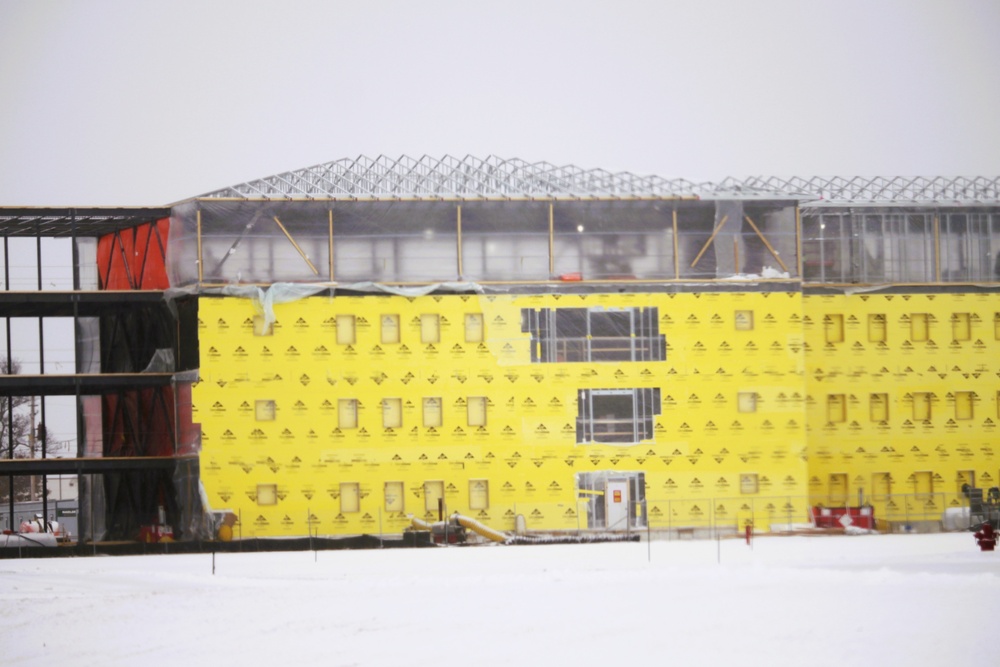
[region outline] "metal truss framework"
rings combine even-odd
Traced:
[[[1000,178],[934,177],[818,177],[804,178],[753,177],[742,180],[727,178],[717,186],[736,195],[744,191],[754,193],[765,191],[776,191],[799,195],[805,207],[832,207],[850,205],[900,205],[978,206],[1000,204]]]
[[[280,174],[241,184],[206,194],[204,198],[327,199],[355,199],[552,198],[661,198],[696,197],[700,189],[698,185],[685,179],[666,179],[656,176],[639,176],[626,172],[613,173],[602,169],[585,170],[574,166],[558,166],[545,162],[530,163],[519,159],[505,159],[493,156],[482,159],[471,156],[434,158],[425,156],[419,158],[379,156],[373,159],[359,156]]]
[[[690,181],[579,167],[488,156],[484,159],[473,157],[366,157],[361,155],[275,175],[207,193],[203,198],[270,199],[509,199],[526,198],[567,199],[649,198],[754,199],[795,199],[812,206],[937,204],[942,205],[1000,205],[1000,178],[890,177],[841,177],[783,178],[773,177],[727,178],[717,183]]]

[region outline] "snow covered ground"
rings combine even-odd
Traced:
[[[211,555],[0,560],[0,665],[22,665],[399,665],[644,665],[981,665],[995,657],[1000,627],[1000,552],[981,553],[968,532],[926,535],[876,535],[829,537],[759,537],[751,548],[740,540],[356,551],[218,554],[213,576]]]

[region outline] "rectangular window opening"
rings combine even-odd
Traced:
[[[426,481],[423,486],[424,497],[425,501],[425,511],[432,513],[437,513],[439,509],[439,502],[444,500],[444,481]]]
[[[740,488],[741,494],[754,494],[758,493],[759,487],[758,478],[758,474],[754,473],[740,473]]]
[[[442,401],[440,397],[423,398],[422,404],[423,420],[423,427],[429,427],[438,428],[442,426]]]
[[[887,342],[887,331],[886,318],[884,314],[868,314],[868,338],[869,342],[878,343],[883,343]]]
[[[403,482],[397,481],[388,481],[384,485],[385,511],[391,512],[401,513],[405,511],[405,498]]]
[[[360,499],[359,484],[355,482],[344,482],[340,484],[340,513],[355,513],[360,511]]]
[[[485,427],[487,420],[487,401],[486,397],[467,397],[467,422],[468,426],[481,427]]]
[[[933,484],[933,473],[929,471],[914,472],[910,479],[913,488],[913,492],[917,498],[922,500],[931,498],[934,491]]]
[[[738,400],[738,411],[742,413],[749,413],[756,412],[757,408],[757,392],[738,392],[737,396]]]
[[[841,423],[847,421],[847,409],[846,398],[844,394],[831,394],[827,396],[827,419],[829,423]]]
[[[872,500],[887,500],[892,492],[892,478],[890,473],[886,472],[877,472],[872,474]]]
[[[578,394],[578,414],[576,422],[577,443],[635,444],[645,440],[652,440],[654,436],[654,418],[661,413],[660,388],[634,388],[630,389],[592,389],[580,390]]]
[[[976,487],[975,470],[958,470],[956,476],[956,491],[968,497],[970,495],[970,490]]]
[[[484,341],[484,318],[482,313],[467,313],[465,316],[465,342],[470,343],[480,343]]]
[[[402,428],[402,402],[400,398],[386,398],[382,400],[383,423],[383,428]]]
[[[954,393],[955,407],[955,420],[969,420],[973,419],[974,405],[974,393],[969,391],[959,391]]]
[[[273,421],[276,417],[276,404],[274,400],[255,400],[255,417],[256,421]]]
[[[336,324],[336,342],[340,345],[354,345],[356,342],[356,321],[354,315],[337,315],[335,320]]]
[[[910,318],[910,338],[912,342],[920,342],[927,341],[929,337],[929,315],[925,313],[911,313]]]
[[[848,477],[846,473],[833,473],[829,475],[829,501],[831,506],[842,506],[846,504],[848,500]]]
[[[927,392],[916,392],[912,394],[913,410],[913,420],[922,422],[931,420],[931,394]]]
[[[257,487],[256,497],[258,506],[268,506],[277,504],[277,486],[274,484],[259,484]]]
[[[440,316],[437,314],[421,314],[420,319],[421,344],[435,344],[440,343]]]
[[[828,314],[824,316],[823,324],[824,322],[825,342],[831,344],[844,342],[844,318],[843,314]]]
[[[398,344],[400,341],[400,318],[398,314],[382,314],[380,317],[381,339],[381,344]]]
[[[482,479],[469,480],[469,506],[470,510],[487,510],[489,507],[489,487],[488,480]]]
[[[952,337],[954,341],[960,342],[969,341],[971,338],[971,326],[970,313],[952,313]]]
[[[614,309],[595,307],[596,308],[522,309],[522,332],[531,334],[531,356],[534,363],[661,361],[666,359],[665,336],[659,333],[658,308],[626,308]]]
[[[353,429],[358,427],[358,412],[356,399],[338,399],[338,428],[343,429]]]
[[[734,316],[735,329],[739,331],[749,331],[754,329],[754,319],[752,310],[736,310]]]
[[[870,420],[873,422],[887,422],[889,418],[888,394],[884,393],[872,393],[870,396]]]

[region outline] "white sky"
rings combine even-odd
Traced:
[[[1000,175],[1000,4],[994,0],[778,1],[523,1],[333,2],[49,1],[0,0],[0,205],[119,204],[161,205],[255,178],[354,155],[495,155],[699,180],[752,175]]]

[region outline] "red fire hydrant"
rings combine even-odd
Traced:
[[[990,523],[984,522],[980,530],[974,534],[978,545],[980,546],[981,551],[994,551],[997,540],[997,535]]]

